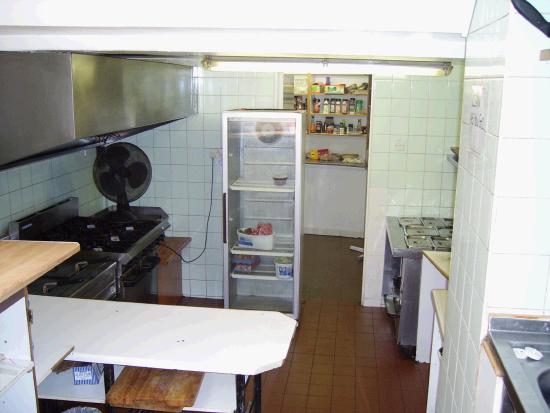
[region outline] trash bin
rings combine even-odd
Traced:
[[[99,409],[91,407],[88,407],[80,406],[78,407],[73,407],[69,409],[62,412],[63,413],[102,413]]]

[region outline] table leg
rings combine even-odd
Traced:
[[[245,400],[246,384],[244,375],[236,375],[236,398],[237,404],[236,409],[236,413],[245,413]]]
[[[104,364],[104,379],[105,395],[107,396],[108,393],[115,381],[114,373],[114,369],[113,365],[109,364]],[[108,413],[114,413],[114,408],[106,403]]]
[[[261,413],[261,374],[258,374],[254,376],[254,409],[255,413]]]

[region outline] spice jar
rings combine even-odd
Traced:
[[[330,113],[336,113],[336,99],[330,99]]]

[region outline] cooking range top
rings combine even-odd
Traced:
[[[98,252],[106,252],[121,253],[125,252],[139,240],[156,226],[157,222],[152,221],[138,220],[125,224],[114,223],[90,217],[83,217],[77,216],[47,231],[43,232],[38,236],[39,240],[60,241],[72,240],[79,243],[82,250],[92,250]]]

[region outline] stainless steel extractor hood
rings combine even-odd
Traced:
[[[50,153],[95,141],[94,137],[116,132],[132,130],[141,130],[151,125],[161,124],[197,113],[197,93],[192,68],[187,66],[123,58],[60,52],[32,53],[0,52],[0,165],[5,165],[43,153]]]

